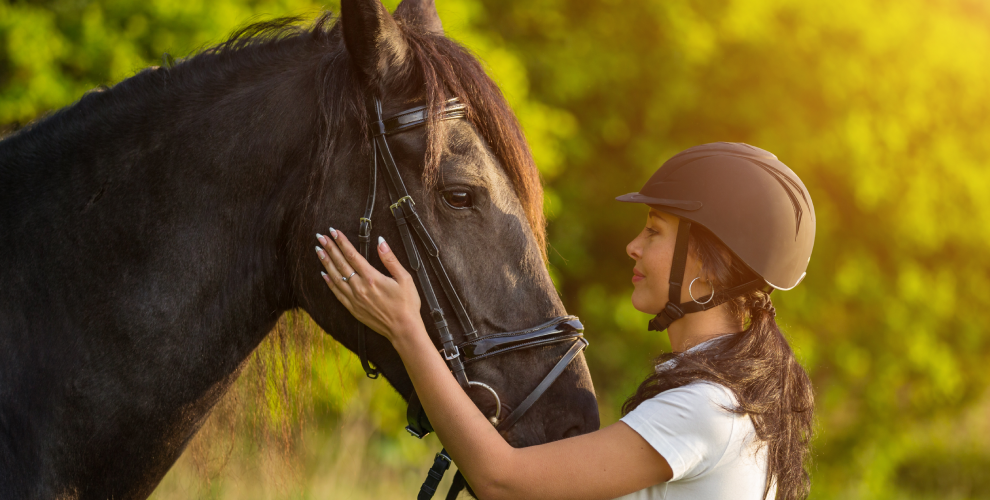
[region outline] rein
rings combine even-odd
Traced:
[[[427,106],[414,107],[383,119],[381,101],[376,97],[369,101],[370,127],[373,153],[370,171],[369,192],[358,235],[360,250],[365,258],[369,258],[373,211],[376,197],[379,157],[384,165],[384,179],[391,204],[390,209],[398,227],[404,248],[439,335],[442,347],[439,352],[447,362],[450,370],[464,390],[477,387],[487,390],[495,399],[495,414],[488,419],[500,431],[505,431],[518,422],[588,344],[583,335],[584,327],[576,316],[562,316],[525,330],[479,336],[443,265],[438,247],[416,211],[414,200],[407,191],[388,144],[386,137],[422,126],[427,122]],[[488,384],[469,380],[465,370],[467,364],[491,357],[563,342],[571,342],[570,348],[544,378],[504,420],[500,420],[502,404],[497,392]],[[408,399],[406,430],[414,437],[423,438],[433,430],[414,390]],[[438,453],[418,496],[418,500],[430,500],[452,460],[445,449]],[[463,333],[463,342],[456,344],[420,252],[421,246],[436,279],[453,310]],[[368,378],[376,379],[382,372],[369,361],[367,354],[367,326],[360,324],[358,334],[358,355]],[[439,118],[443,121],[466,118],[466,107],[456,98],[447,100]],[[447,495],[448,500],[455,498],[466,485],[463,477],[458,471]]]

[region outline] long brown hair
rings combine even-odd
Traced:
[[[768,454],[768,476],[763,497],[776,485],[776,500],[804,499],[809,493],[810,481],[805,465],[809,455],[813,421],[814,395],[809,377],[797,360],[775,321],[775,312],[768,293],[758,289],[726,303],[730,314],[749,321],[744,332],[725,335],[714,340],[709,348],[682,353],[669,353],[658,357],[657,364],[676,359],[667,369],[654,371],[622,406],[622,413],[627,414],[643,402],[665,391],[701,380],[717,383],[733,391],[739,405],[729,411],[750,416],[761,446],[766,446]],[[724,290],[751,280],[757,277],[709,231],[695,223],[690,234],[689,249],[702,263],[702,275],[709,279],[716,288]]]

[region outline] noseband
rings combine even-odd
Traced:
[[[570,363],[589,343],[583,336],[584,328],[576,316],[563,316],[525,330],[479,336],[441,261],[438,248],[415,209],[415,203],[405,187],[388,144],[387,136],[416,128],[426,123],[428,110],[425,105],[409,109],[383,119],[381,101],[374,97],[369,104],[373,153],[370,172],[369,193],[364,214],[361,218],[358,237],[360,249],[365,258],[369,257],[373,212],[377,188],[378,158],[383,161],[385,183],[391,202],[390,208],[398,227],[404,248],[439,335],[442,355],[459,384],[466,390],[476,387],[488,390],[495,402],[495,414],[488,418],[499,431],[505,431],[519,421],[522,417],[564,371]],[[570,348],[531,393],[504,419],[500,421],[502,401],[495,390],[487,384],[468,379],[465,369],[468,364],[495,356],[570,341]],[[452,308],[463,332],[463,342],[456,344],[420,254],[420,245],[426,254],[435,277]],[[433,431],[414,391],[408,401],[406,429],[415,437],[421,438]],[[431,499],[443,475],[452,462],[449,455],[443,450],[436,455],[434,463],[419,493],[418,500]],[[377,378],[381,372],[368,361],[366,342],[367,328],[361,323],[358,334],[358,354],[368,377]],[[454,98],[447,101],[439,117],[443,121],[466,118],[466,106]],[[466,483],[458,471],[447,497],[454,499]]]

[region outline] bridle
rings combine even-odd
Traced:
[[[361,218],[358,237],[360,250],[365,258],[369,258],[373,211],[376,198],[379,156],[384,164],[384,179],[391,203],[390,208],[398,227],[404,248],[439,335],[441,346],[440,352],[458,382],[465,390],[475,387],[487,390],[495,400],[495,415],[488,418],[499,431],[507,430],[521,418],[567,368],[570,363],[589,343],[583,336],[584,328],[576,316],[563,316],[525,330],[479,336],[441,261],[438,248],[415,209],[415,203],[407,191],[389,148],[387,136],[414,129],[427,123],[427,106],[420,106],[405,110],[387,118],[383,118],[381,101],[375,96],[369,101],[370,129],[373,151],[369,182],[369,192],[364,213]],[[502,401],[492,387],[482,382],[469,380],[465,371],[466,365],[486,358],[563,342],[571,342],[570,348],[530,394],[504,418],[500,420]],[[422,262],[420,245],[424,251],[443,292],[454,311],[463,332],[463,342],[456,344],[428,273]],[[443,449],[437,455],[418,496],[418,500],[427,500],[433,497],[440,480],[453,461]],[[414,391],[408,399],[406,430],[420,439],[433,431]],[[358,354],[367,377],[376,379],[381,371],[370,364],[367,355],[367,327],[361,323],[358,333]],[[439,117],[442,121],[466,118],[466,107],[456,98],[448,99]],[[466,484],[459,471],[446,498],[455,498]]]

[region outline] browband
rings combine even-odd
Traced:
[[[371,123],[369,127],[373,135],[390,135],[406,131],[424,125],[426,121],[428,111],[426,106],[417,106],[385,119]],[[439,115],[440,120],[449,120],[465,118],[467,107],[455,97],[446,101],[445,106]]]

